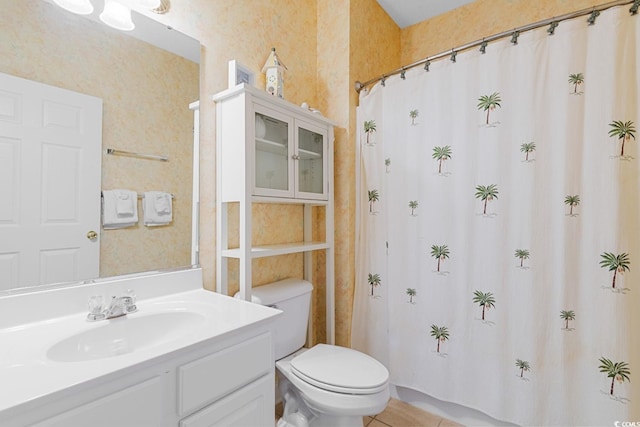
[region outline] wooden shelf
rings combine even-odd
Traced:
[[[251,248],[251,259],[266,257],[290,254],[317,250],[321,250],[329,248],[329,244],[325,242],[301,242],[285,244],[280,244],[259,246]],[[240,249],[228,249],[222,251],[222,256],[228,258],[239,258],[242,256]]]

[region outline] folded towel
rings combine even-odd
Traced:
[[[169,224],[172,220],[172,195],[169,193],[157,191],[144,192],[143,204],[142,202],[144,217],[144,225],[149,226],[157,226]]]
[[[132,217],[134,213],[134,210],[137,206],[137,193],[133,191],[127,190],[113,190],[116,196],[116,212],[119,217]]]
[[[138,223],[137,204],[137,193],[129,190],[106,190],[102,192],[102,211],[103,229],[117,229],[133,226]],[[118,205],[121,200],[123,201],[128,200],[131,204],[132,213],[128,215],[118,215]],[[124,192],[128,194],[128,199],[121,199],[118,196]]]
[[[155,209],[158,214],[171,214],[172,203],[171,202],[171,196],[165,193],[160,194],[155,194],[155,198],[154,202],[155,206]]]

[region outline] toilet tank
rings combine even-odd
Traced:
[[[300,279],[291,278],[252,288],[252,302],[274,307],[283,311],[282,315],[276,318],[274,326],[275,359],[278,360],[298,350],[304,346],[306,340],[311,294],[313,287],[310,282]]]

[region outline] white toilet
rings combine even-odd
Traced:
[[[278,422],[278,427],[334,426],[362,426],[362,417],[383,412],[389,400],[389,373],[385,366],[370,356],[349,348],[323,344],[319,344],[310,349],[302,348],[305,343],[312,287],[309,282],[298,279],[287,279],[253,289],[253,302],[281,309],[284,313],[276,321],[274,328],[275,354],[280,393],[284,402],[283,416]]]

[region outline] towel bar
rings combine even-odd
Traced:
[[[138,199],[142,199],[144,196],[144,194],[137,193],[137,197]],[[171,198],[175,200],[175,196],[172,192],[171,194]],[[101,193],[101,197],[103,197],[102,191]]]
[[[138,199],[142,199],[144,196],[144,194],[142,194],[138,193]],[[174,199],[175,199],[175,195],[171,193],[171,198]]]
[[[108,148],[106,150],[106,154],[116,155],[120,155],[140,158],[152,160],[157,160],[165,162],[169,162],[169,158],[166,156],[146,154],[143,154]]]

